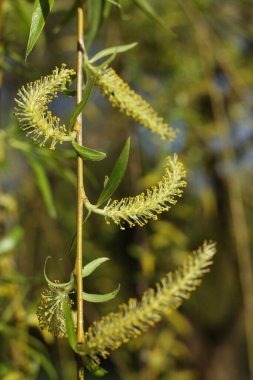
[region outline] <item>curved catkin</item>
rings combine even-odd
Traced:
[[[39,142],[40,146],[44,146],[48,141],[50,144],[50,149],[54,149],[58,141],[60,144],[65,141],[71,141],[76,137],[76,132],[70,132],[68,135],[65,125],[61,125],[58,117],[52,115],[48,108],[47,104],[51,102],[53,98],[57,98],[57,92],[61,92],[65,90],[67,85],[71,80],[71,77],[75,74],[74,70],[66,68],[64,64],[60,69],[56,68],[50,76],[43,77],[39,80],[30,83],[20,89],[17,94],[15,112],[15,116],[16,116],[21,128],[26,132],[26,135],[31,137],[35,141]]]
[[[201,247],[188,258],[181,268],[174,273],[169,273],[156,285],[156,289],[150,289],[145,292],[142,298],[139,302],[135,299],[130,299],[127,304],[121,305],[117,313],[111,313],[92,325],[85,334],[85,354],[89,355],[93,360],[99,363],[99,357],[107,358],[111,351],[115,350],[123,344],[137,337],[160,320],[164,314],[166,315],[180,306],[184,299],[188,299],[193,291],[200,285],[202,276],[208,272],[214,255],[216,251],[215,244],[211,242],[206,243]]]
[[[172,205],[177,203],[177,198],[182,195],[182,188],[186,186],[186,182],[184,180],[186,173],[183,164],[179,162],[176,155],[172,156],[173,157],[168,156],[165,161],[165,172],[162,178],[155,187],[153,186],[144,193],[142,193],[134,197],[130,197],[119,200],[110,201],[104,209],[104,214],[108,223],[111,220],[123,229],[126,222],[131,227],[136,225],[143,226],[151,219],[155,220],[157,219],[157,215],[170,209]]]
[[[176,136],[176,132],[165,122],[163,118],[158,116],[155,110],[139,95],[134,92],[116,73],[112,68],[107,68],[97,73],[96,85],[103,91],[104,96],[108,97],[113,107],[124,113],[154,133],[158,134],[163,140],[168,139],[172,142]]]

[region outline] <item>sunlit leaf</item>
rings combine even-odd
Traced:
[[[120,289],[120,284],[117,289],[112,292],[104,294],[91,294],[84,292],[83,293],[83,299],[86,301],[94,303],[101,303],[109,301],[115,298],[118,293]]]
[[[74,284],[74,277],[73,273],[71,273],[70,280],[68,282],[64,283],[60,283],[52,281],[49,279],[46,273],[46,268],[48,260],[52,257],[50,256],[48,256],[45,261],[44,266],[44,276],[47,283],[52,286],[56,288],[66,288],[67,286],[72,287]]]
[[[90,275],[92,273],[104,262],[109,260],[109,258],[105,257],[104,257],[93,260],[89,264],[85,265],[82,271],[82,277],[86,277]]]
[[[114,54],[121,53],[125,52],[135,47],[139,43],[135,42],[134,43],[123,45],[116,46],[105,49],[99,52],[93,56],[90,60],[91,63],[93,63],[99,60],[104,57]]]
[[[13,250],[17,245],[22,238],[23,236],[23,231],[22,227],[18,226],[17,226],[8,233],[4,238],[0,240],[0,255]]]
[[[100,65],[96,66],[97,69],[101,69],[101,70],[105,68],[109,65],[111,64],[111,63],[115,58],[117,54],[116,53],[115,51],[113,54],[112,54],[104,61]]]
[[[114,167],[104,188],[98,199],[97,203],[97,207],[103,203],[108,199],[109,199],[118,187],[124,175],[127,165],[129,156],[130,142],[130,138],[128,138],[126,143]]]
[[[31,23],[29,36],[27,46],[25,58],[26,60],[38,39],[44,27],[46,19],[51,11],[54,3],[54,0],[35,0],[33,8],[32,19]]]
[[[85,160],[95,161],[99,161],[105,158],[106,157],[106,153],[94,150],[80,145],[73,141],[72,143],[73,147],[78,155]]]

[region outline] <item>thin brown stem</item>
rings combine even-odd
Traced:
[[[84,332],[83,287],[82,271],[83,263],[83,249],[82,245],[83,241],[83,197],[84,193],[83,182],[83,160],[79,157],[77,157],[77,208],[76,223],[77,227],[76,244],[76,258],[74,272],[76,276],[77,290],[77,345],[82,346],[84,342]],[[77,77],[77,96],[76,100],[77,104],[82,100],[83,74],[83,66],[84,44],[83,38],[84,24],[84,14],[83,3],[81,0],[78,2],[77,13],[77,62],[76,67]],[[74,127],[77,132],[77,143],[82,146],[82,114],[80,114],[77,119],[75,127]],[[78,365],[78,380],[84,380],[84,373],[80,365]]]

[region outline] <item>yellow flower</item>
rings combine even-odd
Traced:
[[[157,185],[134,197],[130,197],[119,200],[110,201],[104,209],[104,215],[108,221],[111,219],[124,230],[123,223],[128,223],[132,227],[136,225],[142,226],[146,224],[149,219],[157,220],[157,215],[170,209],[172,205],[177,204],[177,199],[175,198],[182,196],[182,187],[186,187],[186,183],[183,178],[185,177],[186,173],[183,164],[177,160],[177,156],[175,154],[173,157],[167,156],[165,163],[165,171],[164,175]]]
[[[37,315],[41,329],[45,329],[50,332],[56,337],[61,338],[66,336],[66,327],[63,300],[66,299],[70,306],[72,302],[68,296],[69,290],[63,289],[49,284],[47,288],[42,292],[40,302],[37,309]]]
[[[216,252],[215,243],[206,243],[201,247],[188,258],[181,268],[174,273],[169,273],[156,285],[156,289],[148,289],[139,302],[135,299],[130,299],[127,304],[121,305],[116,313],[111,313],[93,324],[86,333],[85,354],[89,355],[92,359],[99,363],[99,356],[106,358],[111,351],[115,350],[123,344],[137,337],[160,320],[165,313],[166,315],[180,306],[184,299],[188,299],[193,291],[200,285],[202,276],[208,272],[214,255]]]
[[[139,95],[134,92],[116,73],[112,68],[108,68],[101,71],[96,72],[97,77],[96,82],[97,86],[102,89],[104,96],[108,97],[113,107],[114,107],[147,128],[152,132],[158,134],[163,139],[168,139],[172,142],[176,136],[176,132],[165,122],[163,118],[158,116],[155,110]],[[94,73],[95,68],[92,68]]]
[[[76,137],[76,132],[67,133],[65,125],[60,125],[60,119],[57,117],[52,115],[48,108],[47,104],[51,102],[53,98],[57,98],[57,92],[65,90],[68,83],[75,72],[74,70],[65,68],[64,64],[60,69],[56,68],[50,76],[43,77],[39,80],[28,84],[20,89],[17,94],[18,96],[15,100],[17,105],[15,109],[15,116],[16,116],[21,128],[26,131],[26,135],[31,137],[35,141],[40,141],[40,146],[44,146],[46,142],[50,142],[50,149],[54,149],[57,142],[61,143],[64,141],[71,141]]]

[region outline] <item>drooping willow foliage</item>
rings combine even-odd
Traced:
[[[88,212],[86,220],[77,218],[77,238],[82,241],[82,224],[87,223],[91,213],[102,215],[107,223],[113,222],[123,230],[127,227],[143,227],[151,220],[156,221],[160,215],[175,205],[181,196],[186,185],[186,170],[176,154],[166,157],[164,165],[164,174],[159,182],[136,196],[113,200],[112,196],[124,175],[128,158],[129,146],[124,148],[110,176],[106,181],[96,204],[90,202],[83,185],[83,173],[80,174],[80,164],[85,159],[96,161],[104,159],[105,154],[84,146],[81,136],[80,117],[92,91],[93,85],[98,87],[113,107],[143,126],[153,133],[170,142],[176,138],[177,132],[155,111],[151,105],[125,83],[105,61],[100,67],[92,66],[84,46],[80,49],[82,42],[78,41],[78,54],[82,53],[87,79],[82,97],[72,115],[71,124],[68,129],[57,116],[53,116],[48,109],[48,104],[56,97],[58,92],[65,92],[76,72],[77,83],[82,84],[82,71],[80,67],[75,70],[69,69],[64,65],[60,68],[55,68],[52,74],[32,83],[23,86],[15,98],[16,103],[15,114],[21,129],[40,146],[54,150],[57,143],[69,142],[78,156],[77,189],[78,209],[85,207]],[[80,320],[84,318],[77,313],[83,301],[96,302],[103,302],[116,298],[119,288],[104,295],[82,293],[80,298],[79,290],[83,278],[89,275],[103,262],[104,258],[93,260],[89,264],[78,270],[80,259],[76,259],[76,264],[69,281],[63,284],[56,281],[50,281],[45,273],[48,288],[42,292],[37,314],[40,326],[52,333],[58,338],[67,337],[72,348],[82,359],[87,366],[91,365],[93,369],[100,363],[100,357],[105,358],[124,343],[136,337],[161,320],[162,316],[178,308],[199,285],[204,274],[209,271],[215,251],[215,243],[206,243],[188,258],[180,269],[172,273],[170,272],[158,282],[154,289],[148,289],[139,301],[131,299],[114,313],[110,313],[92,325],[85,334],[81,334],[83,338],[80,343]],[[76,296],[77,317],[73,319],[75,302],[71,301]],[[80,96],[81,87],[77,85],[77,92]],[[78,5],[78,13],[82,7],[81,1]],[[107,201],[106,205],[101,209],[101,204]],[[92,361],[87,365],[86,358]],[[112,55],[117,53],[117,48]],[[75,334],[77,328],[77,338]]]

